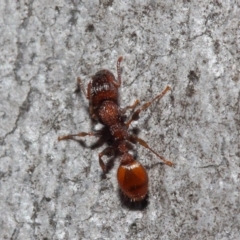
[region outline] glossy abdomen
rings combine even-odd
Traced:
[[[119,166],[117,174],[117,177],[119,185],[124,194],[128,196],[131,200],[135,201],[139,201],[143,199],[147,195],[148,189],[148,176],[145,169],[140,163],[135,160],[130,163],[122,165]]]

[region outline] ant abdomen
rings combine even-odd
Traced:
[[[129,154],[127,153],[123,155],[121,160],[121,164],[118,169],[117,176],[118,183],[123,193],[133,201],[139,201],[143,199],[144,199],[148,192],[148,176],[146,171],[144,167]]]

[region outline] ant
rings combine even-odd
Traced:
[[[145,198],[148,192],[148,176],[144,167],[131,155],[128,152],[130,148],[129,144],[133,143],[134,144],[138,143],[152,152],[162,160],[167,165],[171,166],[174,164],[167,160],[152,149],[149,146],[144,140],[129,132],[129,127],[132,121],[136,121],[139,117],[140,112],[146,109],[155,101],[160,99],[171,89],[169,86],[152,100],[143,104],[139,109],[135,110],[129,120],[125,122],[124,115],[128,109],[134,110],[137,105],[141,103],[137,99],[134,104],[123,108],[119,108],[118,97],[118,89],[121,85],[121,79],[120,64],[124,58],[119,56],[117,63],[117,81],[113,74],[108,70],[100,70],[94,75],[88,85],[87,91],[86,91],[80,78],[77,78],[78,90],[81,90],[89,102],[89,112],[92,119],[102,123],[108,131],[113,144],[104,149],[99,155],[99,163],[104,173],[108,170],[102,159],[103,155],[112,155],[117,151],[120,156],[120,165],[117,172],[117,178],[121,191],[132,201],[139,201]],[[101,129],[100,131],[86,132],[58,137],[58,141],[72,139],[76,137],[94,136],[100,137],[106,134]]]

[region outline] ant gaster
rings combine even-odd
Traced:
[[[94,75],[88,85],[87,92],[84,88],[81,79],[77,78],[78,85],[88,100],[89,102],[89,112],[91,117],[104,125],[109,131],[113,144],[102,151],[99,155],[99,163],[103,171],[106,172],[106,166],[102,160],[102,156],[111,154],[116,151],[120,154],[120,165],[117,172],[117,177],[118,183],[123,193],[133,201],[138,201],[144,199],[148,191],[148,176],[145,169],[132,155],[128,153],[129,149],[129,143],[138,143],[152,152],[162,160],[167,165],[171,166],[174,164],[167,160],[152,149],[148,145],[144,140],[130,133],[128,129],[132,121],[138,120],[140,112],[146,109],[156,100],[160,99],[171,89],[168,85],[163,92],[162,92],[152,100],[144,104],[133,113],[129,120],[125,122],[123,116],[128,109],[134,110],[136,106],[140,103],[137,99],[134,104],[123,108],[119,108],[118,97],[118,89],[121,85],[121,81],[120,64],[123,58],[119,56],[117,63],[117,81],[111,72],[107,70],[100,70]],[[76,137],[94,136],[99,137],[104,133],[100,131],[90,132],[82,132],[75,134],[58,137],[58,140],[74,139]]]

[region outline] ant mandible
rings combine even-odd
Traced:
[[[120,156],[120,165],[117,172],[117,178],[119,186],[123,193],[133,201],[140,201],[146,197],[148,190],[148,176],[145,169],[132,155],[128,153],[130,143],[136,144],[137,143],[148,149],[161,159],[167,165],[171,166],[174,164],[167,160],[152,149],[149,146],[144,140],[129,132],[129,127],[132,121],[139,119],[140,112],[146,109],[155,101],[160,99],[170,90],[169,86],[152,100],[144,104],[134,112],[128,121],[124,121],[124,115],[128,109],[134,110],[136,106],[140,103],[137,99],[134,104],[123,108],[119,108],[118,97],[118,89],[121,85],[121,81],[120,64],[123,58],[119,56],[117,63],[117,81],[113,74],[108,70],[100,70],[94,75],[88,85],[87,92],[85,89],[80,78],[77,78],[78,88],[80,87],[85,96],[89,102],[89,112],[91,117],[103,124],[108,131],[113,144],[102,151],[99,155],[99,163],[104,173],[107,169],[102,159],[104,155],[112,154],[117,151]],[[58,137],[58,141],[72,139],[76,137],[94,136],[100,137],[104,134],[101,130],[100,131],[86,132]]]

